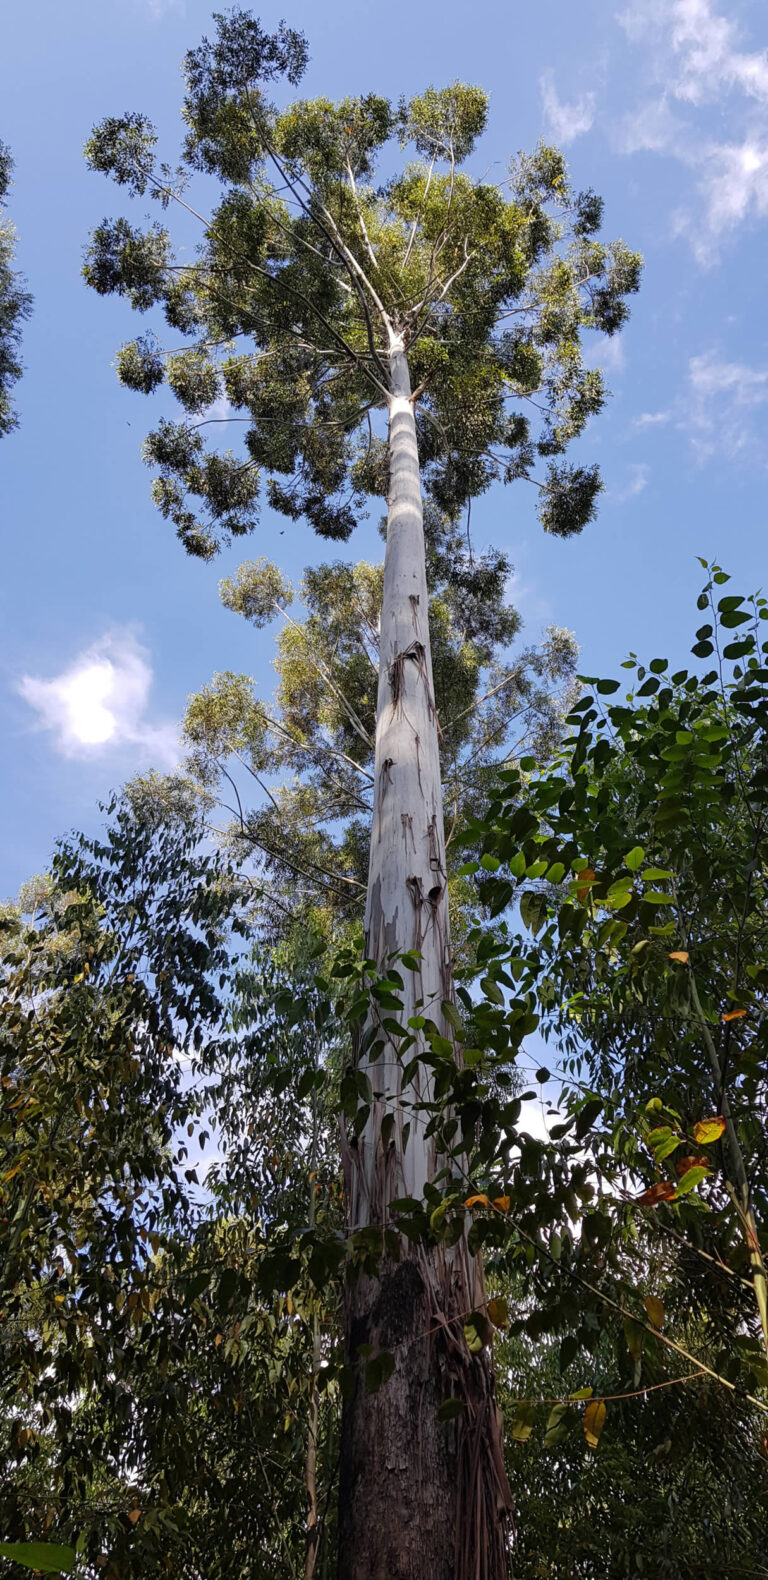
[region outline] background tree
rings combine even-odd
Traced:
[[[320,926],[328,936],[363,919],[370,836],[382,566],[337,563],[307,570],[299,592],[303,609],[292,613],[296,595],[274,564],[248,562],[219,586],[223,603],[259,627],[280,618],[275,665],[279,682],[274,700],[261,699],[250,677],[224,672],[189,700],[183,731],[190,753],[179,779],[136,781],[134,795],[155,794],[168,803],[192,790],[206,809],[208,824],[240,858],[250,857],[254,874],[254,911],[271,940],[293,927]],[[572,695],[577,646],[569,633],[551,626],[540,645],[511,655],[505,650],[520,626],[518,614],[504,599],[510,565],[499,551],[473,555],[440,525],[436,547],[428,516],[427,555],[435,701],[441,724],[441,763],[448,801],[446,848],[454,948],[461,948],[463,903],[472,891],[454,872],[453,836],[469,810],[476,810],[493,781],[494,764],[527,749],[544,759],[557,743]]]
[[[337,1345],[338,1280],[310,1276],[312,1246],[299,1238],[309,1223],[330,1237],[342,1219],[337,1147],[331,1112],[334,1030],[320,1016],[313,1036],[287,1016],[306,967],[294,961],[291,992],[286,993],[287,964],[260,966],[238,939],[235,874],[202,848],[194,819],[137,817],[129,801],[112,808],[105,836],[61,843],[49,878],[35,880],[3,914],[0,1043],[4,1164],[0,1184],[3,1322],[0,1328],[0,1528],[8,1537],[69,1542],[89,1575],[261,1576],[277,1570],[329,1574],[333,1556],[334,1429],[339,1386],[322,1391],[321,1363]],[[202,1194],[196,1156],[210,1159]]]
[[[224,181],[222,201],[203,227],[199,262],[177,267],[167,230],[106,221],[94,234],[84,273],[96,290],[126,294],[139,310],[162,302],[171,325],[191,335],[190,350],[166,356],[147,336],[121,351],[121,376],[131,386],[150,392],[167,377],[188,414],[202,414],[223,388],[235,408],[246,411],[246,459],[208,452],[197,427],[162,420],[145,448],[159,472],[154,495],[189,551],[205,557],[253,525],[262,469],[271,505],[291,517],[305,516],[323,537],[347,538],[367,493],[386,493],[389,513],[381,607],[371,852],[367,882],[366,955],[380,972],[410,949],[418,962],[394,996],[417,1046],[409,1064],[416,1103],[431,1103],[435,1081],[422,1030],[451,1031],[453,993],[438,729],[430,648],[421,487],[450,521],[497,477],[532,479],[542,457],[541,516],[545,529],[564,536],[579,531],[594,513],[599,473],[556,460],[604,400],[602,379],[581,362],[580,335],[585,326],[613,333],[627,317],[625,297],[639,285],[639,259],[618,242],[607,248],[595,240],[603,207],[593,193],[573,194],[561,156],[549,148],[513,162],[508,183],[473,181],[461,170],[486,123],[486,96],[471,86],[431,89],[397,108],[378,96],[296,103],[280,114],[265,98],[264,85],[282,74],[295,85],[306,64],[306,42],[284,25],[271,37],[246,13],[234,12],[186,59],[188,131],[180,173],[154,165],[155,131],[139,114],[104,121],[87,144],[88,162],[135,192],[185,204],[185,178],[197,169]],[[429,1346],[423,1335],[477,1304],[480,1268],[460,1237],[450,1250],[409,1257],[360,1277],[350,1289],[347,1321],[351,1353],[363,1342],[396,1355],[393,1376],[374,1400],[357,1380],[346,1404],[342,1451],[340,1574],[371,1577],[422,1568],[426,1551],[434,1576],[503,1573],[505,1488],[489,1369],[460,1342]],[[383,1233],[393,1198],[421,1197],[441,1164],[436,1140],[410,1128],[402,1098],[402,1044],[373,1014],[362,1042],[359,1073],[370,1092],[367,1115],[346,1152],[350,1225]],[[373,183],[377,159],[394,137],[421,157],[376,188]],[[468,1412],[446,1432],[436,1417],[448,1378],[467,1397]],[[391,1464],[384,1512],[380,1471]],[[231,354],[239,338],[254,350]]]
[[[21,376],[22,367],[19,357],[22,321],[30,315],[32,299],[24,287],[22,276],[13,267],[15,248],[15,229],[8,219],[0,214],[0,436],[8,433],[18,425],[18,418],[11,403],[11,389]],[[8,147],[0,141],[0,207],[4,206],[12,175],[13,161]]]

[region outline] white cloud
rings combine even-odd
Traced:
[[[184,13],[185,9],[184,0],[136,0],[143,10],[147,10],[155,20],[159,20],[167,14],[174,11]]]
[[[619,19],[632,43],[650,45],[649,65],[655,92],[622,119],[615,137],[623,152],[649,151],[669,155],[695,171],[700,204],[697,213],[683,211],[675,217],[674,230],[688,237],[701,264],[710,264],[717,258],[720,242],[744,222],[768,214],[768,51],[748,51],[739,47],[737,23],[715,11],[712,0],[635,0]],[[694,112],[706,103],[718,103],[725,134],[721,140],[711,137],[711,122],[702,123]]]
[[[55,748],[65,756],[89,758],[129,746],[142,756],[167,769],[179,760],[177,729],[169,723],[151,723],[145,718],[153,677],[148,653],[130,630],[113,630],[75,658],[66,669],[49,679],[25,675],[16,688],[38,715],[38,726],[53,733]]]
[[[755,369],[743,364],[721,360],[713,350],[690,358],[686,408],[680,424],[686,431],[700,459],[705,459],[713,453],[725,453],[732,459],[746,456],[764,458],[764,435],[762,444],[754,422],[754,412],[768,401],[768,370]]]
[[[625,364],[625,348],[622,334],[618,333],[611,336],[602,334],[590,339],[584,351],[583,360],[588,367],[600,368],[609,373],[617,373],[623,371]]]
[[[619,18],[629,38],[636,43],[648,37],[665,57],[661,72],[677,98],[696,104],[719,96],[726,90],[737,89],[756,99],[768,101],[768,51],[744,52],[737,48],[738,25],[714,10],[711,0],[635,0]]]
[[[639,495],[647,487],[650,468],[647,463],[632,463],[629,467],[629,479],[623,488],[618,490],[611,490],[612,498],[618,503],[623,503]]]
[[[633,428],[645,428],[653,426],[661,426],[666,424],[671,420],[672,414],[671,410],[663,410],[655,412],[646,412],[641,414],[633,420]]]
[[[539,84],[544,114],[549,128],[556,142],[566,144],[590,130],[595,118],[595,93],[589,92],[585,93],[572,103],[567,103],[560,100],[556,90],[552,71],[546,71],[540,78]]]

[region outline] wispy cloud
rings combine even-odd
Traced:
[[[171,12],[185,13],[185,0],[133,0],[139,9],[149,13],[152,18],[158,20]]]
[[[623,487],[615,490],[611,489],[611,496],[616,503],[624,503],[642,493],[647,487],[650,469],[648,462],[630,463],[628,480]]]
[[[713,454],[726,454],[732,459],[747,457],[765,460],[765,422],[754,421],[756,414],[768,401],[768,371],[721,359],[712,350],[690,358],[684,413],[680,425],[685,428],[699,458],[704,459]]]
[[[616,132],[617,145],[625,152],[652,151],[669,155],[694,170],[699,203],[694,211],[684,209],[674,218],[674,230],[688,237],[699,261],[706,266],[717,258],[721,242],[746,221],[768,214],[768,52],[742,48],[736,22],[718,12],[711,0],[634,0],[619,18],[630,41],[648,47],[647,65],[652,87],[641,103],[625,115]],[[717,103],[725,135],[717,140],[695,112],[703,105]]]
[[[590,367],[600,368],[609,373],[617,373],[623,371],[625,366],[625,348],[622,334],[618,333],[611,336],[602,334],[592,337],[584,349],[583,359],[585,364]]]
[[[168,722],[153,722],[146,717],[153,676],[149,655],[131,630],[116,629],[105,634],[99,641],[78,655],[64,670],[50,678],[26,675],[17,683],[17,690],[37,715],[38,728],[51,732],[54,748],[66,757],[90,758],[130,746],[142,758],[168,769],[180,760],[176,726]]]
[[[555,87],[553,71],[547,70],[540,78],[539,84],[543,110],[548,127],[557,143],[568,144],[591,129],[595,118],[595,92],[586,92],[571,103],[560,100]]]
[[[668,409],[655,412],[646,412],[641,414],[633,420],[632,427],[640,429],[666,425],[672,419],[673,413],[671,409]]]

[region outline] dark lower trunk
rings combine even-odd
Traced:
[[[503,1580],[507,1575],[508,1492],[501,1453],[501,1438],[489,1357],[469,1354],[460,1317],[467,1310],[457,1266],[450,1270],[442,1253],[409,1250],[400,1262],[383,1266],[381,1279],[362,1278],[347,1296],[347,1359],[355,1368],[355,1388],[343,1407],[340,1476],[338,1580]],[[395,1372],[376,1393],[368,1393],[357,1351],[360,1344],[395,1355]],[[461,1414],[450,1421],[438,1421],[438,1408],[448,1397],[462,1400]]]

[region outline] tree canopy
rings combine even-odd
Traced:
[[[168,227],[159,220],[143,232],[124,218],[104,221],[92,234],[83,273],[98,293],[124,295],[140,313],[160,307],[170,328],[189,342],[182,350],[165,350],[152,330],[121,348],[118,372],[125,385],[148,394],[166,382],[184,410],[180,423],[163,416],[145,444],[146,458],[157,470],[154,497],[189,552],[209,559],[229,539],[253,530],[262,492],[273,508],[293,519],[304,517],[325,539],[348,539],[370,495],[387,493],[387,454],[377,417],[387,406],[387,338],[395,330],[408,348],[425,494],[449,521],[497,479],[525,478],[539,485],[541,518],[546,530],[568,537],[591,519],[601,484],[598,470],[561,459],[605,399],[602,375],[583,363],[581,339],[588,329],[612,336],[627,319],[627,297],[638,288],[641,259],[621,242],[601,243],[602,202],[592,191],[573,192],[562,156],[549,146],[515,158],[501,184],[475,178],[464,169],[487,122],[487,95],[460,82],[396,104],[376,95],[294,102],[278,110],[267,96],[268,85],[281,76],[295,87],[307,66],[307,41],[284,25],[271,36],[245,11],[216,16],[216,34],[186,55],[185,139],[178,168],[156,162],[156,132],[141,113],[105,119],[85,148],[88,163],[136,196],[179,205],[202,226],[197,261],[179,262]],[[229,419],[244,424],[244,455],[206,449],[202,429],[223,397]],[[222,193],[210,216],[202,216],[188,194],[193,176],[218,179]],[[411,157],[391,174],[398,147]]]

